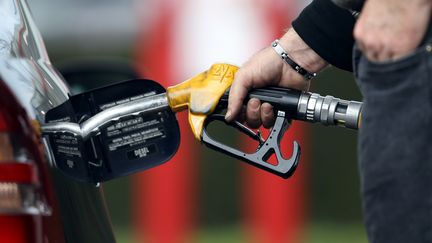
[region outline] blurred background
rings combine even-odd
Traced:
[[[164,165],[135,175],[114,180],[103,185],[107,203],[118,242],[148,242],[153,243],[206,242],[302,242],[306,243],[325,242],[367,242],[362,222],[356,156],[356,132],[337,128],[329,128],[311,124],[295,124],[288,132],[283,146],[289,148],[293,139],[298,140],[302,147],[302,157],[299,167],[293,177],[287,180],[280,179],[205,148],[193,139],[184,114],[179,114],[182,140],[180,149],[175,158]],[[51,60],[60,70],[76,93],[122,80],[140,77],[160,81],[165,87],[178,83],[207,69],[215,62],[225,62],[241,65],[254,53],[282,35],[291,22],[309,2],[302,0],[184,0],[180,1],[168,0],[54,0],[29,1],[36,22],[44,38]],[[362,100],[351,74],[329,67],[314,80],[310,91],[355,100]],[[247,142],[226,131],[221,126],[220,131],[226,138],[244,146],[249,146]]]

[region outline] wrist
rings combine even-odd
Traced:
[[[312,49],[303,41],[293,28],[291,28],[279,39],[279,43],[281,46],[288,54],[292,60],[309,72],[315,73],[320,71],[329,64],[322,58]]]
[[[271,45],[274,50],[286,64],[287,64],[294,70],[305,78],[305,79],[310,80],[316,76],[316,72],[310,72],[304,68],[294,61],[286,51],[280,44],[278,39],[276,39]]]

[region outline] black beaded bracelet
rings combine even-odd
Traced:
[[[317,75],[316,73],[307,71],[290,58],[288,54],[279,43],[279,40],[277,39],[271,43],[273,48],[280,57],[298,73],[308,80],[310,80]]]

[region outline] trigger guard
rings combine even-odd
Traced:
[[[283,178],[287,178],[291,176],[297,167],[300,157],[300,152],[301,150],[299,144],[294,140],[293,145],[292,156],[288,159],[284,159],[280,151],[280,142],[290,123],[285,117],[285,112],[281,111],[278,111],[274,126],[266,140],[259,146],[256,152],[252,153],[246,153],[223,144],[211,138],[208,134],[206,130],[208,124],[215,120],[220,120],[233,127],[243,132],[252,138],[257,140],[242,128],[238,128],[238,124],[226,122],[222,115],[218,114],[210,115],[205,121],[202,134],[202,142],[207,146],[235,158],[239,159],[252,165],[282,177]],[[275,165],[268,163],[267,161],[274,152],[278,163]]]
[[[285,118],[285,112],[279,110],[275,122],[275,123],[269,135],[265,141],[259,149],[254,153],[256,160],[255,162],[270,169],[277,171],[283,178],[287,178],[292,175],[296,168],[298,164],[300,157],[300,147],[297,141],[293,141],[293,147],[292,154],[291,158],[287,159],[284,158],[280,150],[280,142],[282,139],[284,134],[290,125],[290,121]],[[267,160],[272,156],[270,155],[275,154],[278,163],[275,165],[268,163]]]

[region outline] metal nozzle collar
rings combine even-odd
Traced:
[[[347,128],[358,129],[358,123],[361,111],[362,102],[360,102],[343,100],[332,96],[321,96],[315,93],[303,92],[300,97],[297,109],[298,113],[298,119],[305,120],[313,123],[318,122],[324,125],[341,125],[347,127]]]

